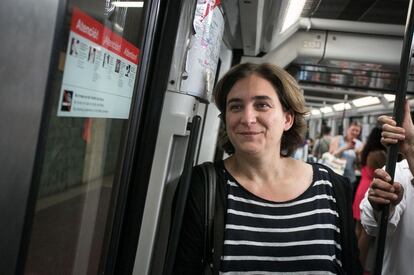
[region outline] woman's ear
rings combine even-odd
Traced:
[[[284,113],[285,116],[284,131],[288,131],[292,126],[294,122],[294,117],[295,117],[293,113],[289,111]]]

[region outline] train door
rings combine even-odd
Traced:
[[[179,215],[174,211],[185,203],[185,197],[180,201],[180,195],[187,177],[193,165],[201,162],[214,160],[215,147],[220,120],[218,109],[210,103],[214,84],[220,73],[226,72],[231,67],[232,51],[222,43],[225,23],[224,15],[220,2],[212,0],[207,1],[193,0],[184,2],[182,7],[174,52],[162,114],[153,164],[138,245],[136,252],[133,274],[170,274],[175,254],[170,246],[177,240],[175,233],[179,232],[175,230],[181,224]]]
[[[178,22],[180,1],[135,1],[131,2],[111,1],[62,0],[58,1],[3,1],[0,10],[2,21],[1,65],[0,146],[1,185],[0,214],[0,274],[125,274],[132,269],[139,234],[158,128]]]

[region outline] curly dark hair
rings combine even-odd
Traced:
[[[235,66],[226,73],[217,84],[213,92],[216,105],[220,111],[222,120],[225,124],[227,96],[236,82],[249,76],[255,74],[270,82],[274,88],[281,103],[284,112],[290,112],[294,117],[294,121],[292,127],[283,134],[281,144],[281,156],[290,156],[303,143],[306,130],[306,123],[304,117],[308,112],[308,109],[306,108],[303,93],[295,79],[287,72],[283,69],[275,65],[267,63],[260,64],[244,63]],[[226,131],[224,130],[220,132],[219,143],[224,150],[229,154],[233,154],[236,150],[228,138]]]

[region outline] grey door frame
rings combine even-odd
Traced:
[[[41,153],[44,146],[43,129],[47,122],[43,117],[47,104],[47,96],[50,74],[57,65],[58,54],[56,45],[56,34],[63,25],[63,17],[66,4],[65,0],[54,1],[48,0],[31,1],[23,0],[3,0],[0,4],[0,16],[1,20],[0,37],[2,37],[0,47],[0,177],[0,274],[19,274],[23,273],[25,253],[27,249],[29,234],[25,229],[30,225],[33,214],[37,191],[36,181],[40,173],[38,160],[42,158]]]

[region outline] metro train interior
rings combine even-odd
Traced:
[[[216,142],[222,123],[212,98],[213,85],[234,65],[246,62],[275,64],[287,70],[299,83],[309,109],[307,138],[318,138],[322,125],[332,126],[332,135],[341,134],[353,120],[362,124],[361,140],[365,140],[380,114],[392,115],[402,73],[407,75],[407,100],[414,107],[413,66],[402,72],[400,67],[407,18],[410,8],[410,0],[156,0],[134,1],[41,0],[30,4],[23,0],[6,0],[1,3],[0,16],[4,19],[1,48],[0,112],[4,118],[0,123],[0,153],[1,213],[0,238],[1,274],[164,274],[171,231],[173,202],[180,177],[186,167],[223,158],[224,154]]]

